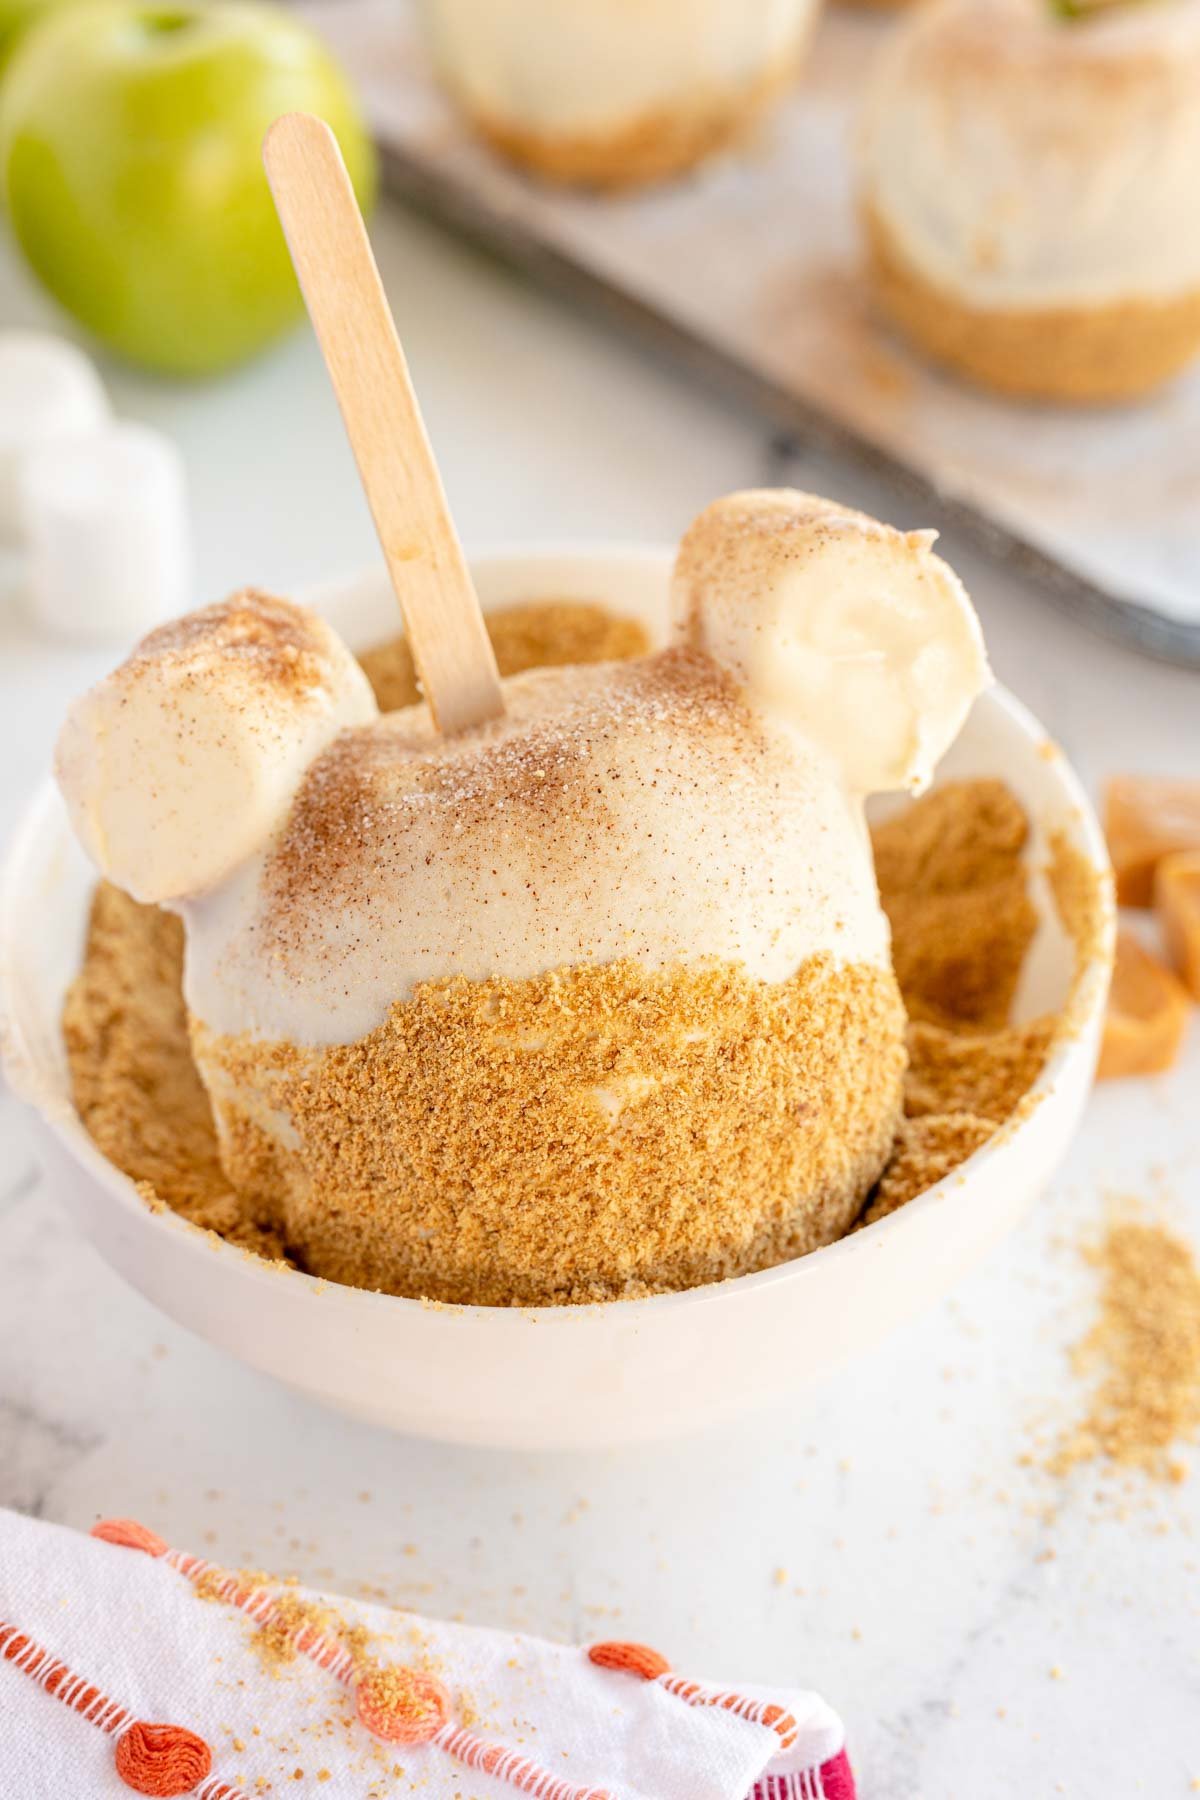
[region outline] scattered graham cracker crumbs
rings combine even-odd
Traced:
[[[1126,930],[1117,935],[1116,956],[1097,1075],[1100,1080],[1132,1075],[1160,1073],[1171,1067],[1179,1055],[1191,1011],[1188,993],[1173,973]]]
[[[1106,785],[1104,800],[1104,828],[1115,871],[1119,904],[1134,907],[1148,907],[1152,904],[1155,870],[1164,856],[1175,851],[1200,851],[1200,780],[1122,775],[1113,777]]]
[[[252,1624],[249,1642],[263,1668],[273,1674],[294,1661],[298,1654],[296,1639],[304,1632],[337,1636],[342,1624],[332,1608],[300,1597],[285,1587],[282,1591],[272,1591],[273,1610],[265,1622]],[[201,1575],[194,1584],[194,1591],[199,1600],[226,1605],[232,1604],[223,1589],[228,1580],[227,1572],[214,1568]],[[276,1578],[262,1571],[240,1571],[237,1579],[244,1590],[276,1589]]]
[[[1186,1472],[1171,1450],[1195,1436],[1200,1423],[1200,1277],[1190,1244],[1165,1226],[1128,1217],[1111,1220],[1100,1243],[1084,1253],[1101,1280],[1099,1319],[1072,1357],[1080,1373],[1099,1369],[1099,1380],[1084,1418],[1062,1441],[1049,1467],[1063,1475],[1079,1464],[1099,1459],[1142,1470],[1158,1479],[1177,1483]]]
[[[1200,1001],[1200,851],[1175,853],[1164,858],[1158,866],[1155,877],[1154,902],[1168,955],[1176,971],[1193,999]]]
[[[909,1016],[951,1029],[993,1030],[1006,1026],[1024,958],[1037,928],[1037,914],[1029,895],[1023,857],[1029,834],[1028,821],[1018,801],[999,780],[946,783],[873,830],[872,839],[882,902],[892,924],[894,967]]]
[[[881,1216],[950,1172],[1016,1111],[1042,1066],[1056,1025],[1050,1018],[1013,1028],[1007,1015],[1033,924],[1022,858],[1029,829],[1018,804],[1000,782],[954,783],[917,802],[873,833],[882,889],[893,927],[896,962],[911,1014],[904,1113],[889,1167],[868,1202],[867,1220]],[[77,1105],[100,1148],[140,1183],[145,1197],[254,1250],[307,1264],[306,1232],[281,1204],[276,1166],[235,1194],[221,1169],[207,1099],[192,1062],[180,989],[183,936],[176,920],[102,885],[97,891],[85,962],[66,1005],[64,1025]],[[503,673],[542,663],[636,655],[644,646],[640,627],[588,604],[552,602],[514,607],[493,617],[493,635]],[[792,1224],[731,1262],[728,1252],[696,1252],[693,1229],[680,1217],[667,1219],[664,1243],[689,1253],[673,1280],[707,1279],[809,1248]],[[1100,891],[1094,870],[1062,844],[1049,875],[1065,923],[1081,947],[1098,930]],[[416,689],[405,645],[400,639],[363,659],[385,706],[411,703]],[[374,1284],[380,1278],[358,1221],[333,1276]],[[442,1292],[426,1269],[404,1271],[404,1286],[436,1304]],[[593,1298],[601,1291],[586,1274],[561,1281],[554,1297]],[[384,1057],[399,1092],[411,1085],[401,1057]],[[639,1292],[657,1284],[631,1269],[621,1292]],[[495,996],[510,1033],[518,1028],[513,999]],[[512,1197],[497,1192],[495,1222],[508,1226]],[[717,1149],[710,1127],[702,1145],[705,1175]],[[251,1165],[263,1149],[250,1134],[240,1150]],[[495,1297],[515,1298],[512,1282],[502,1275]],[[435,1024],[441,1037],[448,1025],[443,995]],[[712,996],[694,999],[711,1024]],[[372,1169],[368,1210],[374,1212],[376,1172]],[[600,1071],[606,1087],[619,1063]]]
[[[648,653],[649,636],[639,622],[617,616],[601,604],[562,600],[516,604],[492,612],[485,618],[502,678],[536,667],[628,660]],[[365,652],[359,659],[372,685],[381,711],[392,711],[414,704],[420,697],[412,657],[406,639],[399,637]]]

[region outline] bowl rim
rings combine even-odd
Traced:
[[[52,776],[46,775],[39,784],[8,841],[0,874],[0,1057],[15,1093],[33,1107],[61,1146],[138,1225],[175,1233],[181,1246],[216,1257],[229,1272],[255,1284],[288,1279],[291,1291],[337,1307],[472,1321],[522,1320],[562,1328],[608,1316],[616,1305],[625,1320],[705,1305],[800,1279],[815,1279],[834,1259],[879,1250],[997,1158],[1014,1153],[1040,1109],[1037,1103],[1049,1097],[1066,1069],[1089,1050],[1087,1026],[1095,1022],[1106,997],[1116,926],[1110,880],[1106,884],[1103,922],[1094,947],[1075,977],[1076,1029],[1060,1035],[1027,1097],[1033,1103],[1024,1117],[998,1132],[949,1174],[892,1213],[807,1254],[753,1272],[690,1288],[626,1299],[537,1306],[483,1306],[475,1303],[441,1302],[354,1287],[265,1259],[187,1220],[167,1207],[148,1207],[132,1178],[117,1168],[95,1144],[68,1098],[46,1080],[40,1059],[29,1047],[11,999],[18,948],[14,923],[27,863],[62,803]],[[550,541],[529,545],[486,547],[468,556],[477,575],[485,565],[602,561],[670,567],[673,549],[656,544]],[[1112,872],[1106,842],[1091,802],[1066,755],[1056,747],[1046,760],[1077,830],[1078,846],[1103,879]],[[995,707],[1018,736],[1038,746],[1054,743],[1034,714],[1003,685],[994,681],[977,702]],[[381,565],[371,565],[350,576],[313,584],[301,597],[313,604],[387,578]]]

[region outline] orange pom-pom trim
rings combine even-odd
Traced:
[[[651,1682],[667,1673],[670,1667],[666,1658],[650,1647],[633,1642],[604,1642],[591,1646],[587,1653],[593,1664],[603,1668],[630,1673]]]
[[[443,1728],[449,1717],[449,1697],[443,1685],[433,1677],[407,1668],[393,1667],[368,1671],[358,1682],[356,1700],[358,1717],[371,1733],[389,1743],[413,1745],[428,1742]]]
[[[135,1792],[164,1799],[186,1794],[211,1773],[212,1753],[203,1739],[182,1727],[174,1725],[136,1722],[122,1736],[116,1745],[115,1764],[120,1779]]]
[[[94,1538],[118,1546],[137,1550],[155,1557],[162,1557],[169,1548],[164,1540],[136,1521],[123,1518],[101,1520],[91,1528],[91,1534]]]

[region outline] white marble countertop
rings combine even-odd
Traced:
[[[1200,1240],[1200,1030],[1185,1066],[1157,1082],[1111,1084],[1098,1091],[1067,1169],[1028,1225],[946,1303],[817,1392],[800,1393],[789,1416],[650,1452],[585,1457],[483,1453],[399,1440],[319,1411],[177,1330],[112,1276],[40,1192],[19,1105],[0,1099],[0,1502],[81,1527],[101,1513],[138,1515],[177,1543],[349,1592],[367,1584],[403,1605],[567,1636],[627,1635],[654,1643],[697,1674],[815,1684],[846,1716],[864,1800],[1013,1800],[1013,1796],[1187,1795],[1200,1779],[1200,1473],[1176,1489],[1114,1483],[1086,1467],[1060,1483],[1039,1466],[1038,1438],[1073,1418],[1083,1394],[1066,1361],[1095,1293],[1079,1251],[1113,1193],[1138,1195]],[[927,522],[848,468],[773,449],[765,433],[391,207],[376,222],[380,257],[464,537],[473,547],[531,537],[669,539],[718,491],[768,480],[796,480],[910,525]],[[198,600],[250,581],[287,590],[372,560],[371,529],[313,343],[302,334],[270,359],[215,387],[170,387],[107,370],[119,408],[170,429],[187,459],[198,534]],[[999,674],[1034,707],[1092,784],[1116,768],[1200,769],[1200,678],[1151,664],[1092,637],[950,539],[942,546],[973,588]],[[112,653],[50,646],[24,627],[10,592],[0,603],[0,834],[6,835],[44,765],[63,703]],[[0,322],[38,322],[46,316],[10,261],[0,259]]]

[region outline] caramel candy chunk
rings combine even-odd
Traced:
[[[1148,907],[1153,903],[1155,870],[1164,857],[1176,851],[1200,851],[1200,780],[1124,775],[1111,778],[1105,791],[1105,831],[1116,877],[1118,902],[1123,906]]]
[[[1200,850],[1173,854],[1163,859],[1156,870],[1154,897],[1170,959],[1192,996],[1200,1001]]]
[[[1162,1072],[1172,1066],[1180,1051],[1190,1009],[1187,992],[1173,973],[1129,932],[1118,932],[1115,965],[1097,1075],[1097,1079]]]

